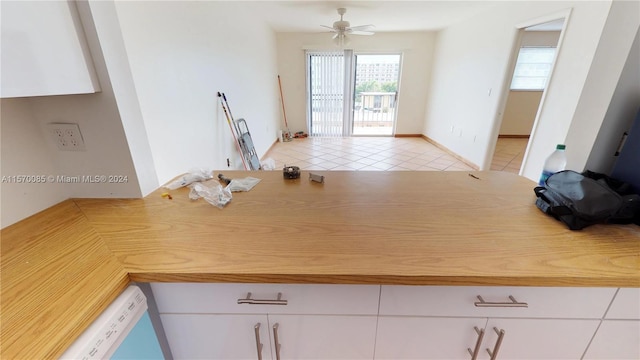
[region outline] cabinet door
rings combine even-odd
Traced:
[[[273,326],[277,324],[277,340],[280,347],[279,360],[292,359],[343,359],[347,360],[366,359],[373,359],[377,316],[343,316],[315,315],[269,315],[271,337],[275,341]],[[278,359],[275,349],[278,345],[274,342],[272,346],[272,359]]]
[[[584,358],[585,359],[609,359],[614,360],[633,359],[635,360],[640,359],[640,321],[634,320],[604,320],[598,330]]]
[[[629,319],[640,320],[640,288],[621,288],[616,295],[606,315],[605,319]]]
[[[260,323],[258,330],[260,342],[263,344],[261,354],[263,359],[271,359],[270,336],[267,315],[221,315],[199,314],[160,314],[162,322],[174,359],[240,359],[245,360],[258,359],[258,353],[255,326]]]
[[[494,351],[499,336],[494,329],[504,330],[504,335],[498,350],[497,359],[501,360],[516,359],[520,360],[525,359],[537,360],[548,359],[558,360],[565,359],[580,359],[584,353],[600,321],[596,320],[550,319],[490,319],[487,325],[484,343],[485,345],[481,359],[490,359],[487,349]]]
[[[450,359],[470,359],[471,356],[467,349],[474,351],[480,335],[475,331],[474,327],[483,330],[488,319],[478,318],[441,318],[419,317],[398,317],[380,316],[378,324],[375,353],[375,359],[439,359],[443,360]],[[483,347],[478,351],[484,351]]]
[[[1,29],[2,37],[0,97],[5,98],[73,94],[93,93],[100,90],[89,49],[76,6],[76,1],[2,1]]]
[[[632,127],[621,151],[617,159],[611,174],[612,177],[630,183],[636,192],[640,190],[640,111],[639,111]]]

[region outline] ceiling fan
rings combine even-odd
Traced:
[[[373,28],[374,30],[375,26],[371,24],[351,27],[348,21],[343,20],[343,16],[346,12],[346,8],[338,8],[337,11],[340,16],[340,20],[333,23],[333,26],[329,26],[321,25],[323,27],[330,29],[334,33],[333,40],[336,44],[341,45],[346,45],[348,41],[347,35],[374,35]]]

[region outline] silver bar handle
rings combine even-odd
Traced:
[[[262,360],[262,353],[263,345],[260,340],[260,328],[261,324],[257,323],[254,327],[255,338],[256,342],[257,358],[258,360]]]
[[[246,298],[240,299],[237,300],[237,304],[261,305],[287,305],[288,301],[282,298],[282,293],[278,293],[277,299],[251,299],[251,292],[248,292]]]
[[[279,343],[278,330],[279,324],[277,323],[273,325],[273,330],[274,340],[275,350],[276,360],[280,360],[280,354],[281,344]]]
[[[495,327],[494,326],[494,331],[498,334],[498,338],[494,346],[494,347],[493,351],[488,348],[486,350],[490,356],[490,360],[496,360],[497,358],[498,352],[499,350],[505,334],[505,330],[501,329],[500,330]]]
[[[509,295],[510,302],[488,302],[483,299],[481,295],[477,295],[477,299],[480,301],[474,302],[475,307],[517,307],[528,308],[528,303],[524,302],[519,302],[511,295]]]
[[[474,350],[472,352],[471,347],[467,349],[469,353],[471,356],[471,360],[476,360],[480,352],[480,350],[484,335],[484,329],[478,329],[478,327],[474,326],[474,329],[478,336],[475,346]]]

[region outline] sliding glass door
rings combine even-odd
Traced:
[[[345,60],[344,51],[338,52],[307,52],[308,70],[308,108],[309,130],[311,136],[348,136],[348,132],[344,122],[345,84]]]
[[[393,135],[395,126],[398,82],[400,70],[400,54],[384,55],[360,54],[355,56],[355,78],[352,135]]]
[[[395,125],[398,83],[400,67],[400,55],[355,54],[350,50],[335,52],[307,52],[307,87],[308,97],[307,106],[309,131],[311,136],[350,136],[354,135],[385,136],[393,135]]]

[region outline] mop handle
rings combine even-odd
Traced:
[[[226,107],[224,102],[222,102],[222,98],[224,98],[224,94],[219,92],[217,93],[220,99],[221,97],[221,105],[225,114],[228,123],[233,136],[236,147],[239,152],[241,156],[241,160],[243,164],[245,170],[248,170],[248,168],[244,158],[244,154],[241,148],[240,143],[236,135],[236,130],[232,126],[232,121],[230,115],[230,109],[228,113],[227,111],[227,107]]]

